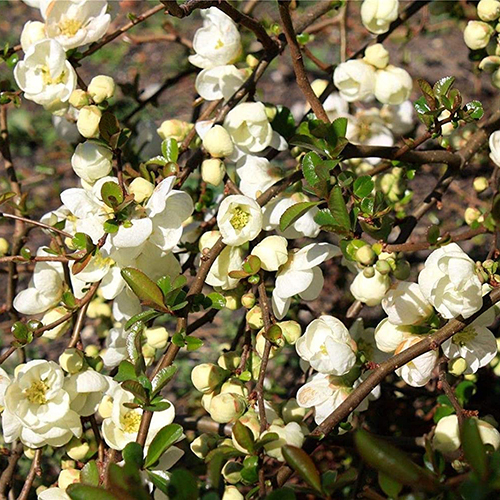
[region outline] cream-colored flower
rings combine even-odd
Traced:
[[[385,33],[389,30],[390,24],[398,18],[398,10],[399,4],[398,0],[364,0],[361,7],[361,16],[363,25],[372,33],[377,34]]]
[[[380,304],[386,293],[390,287],[391,282],[389,275],[384,275],[375,270],[375,275],[368,279],[363,272],[359,272],[349,288],[355,298],[369,306],[374,306]]]
[[[335,85],[339,91],[341,97],[348,102],[368,100],[373,94],[375,86],[375,70],[373,66],[362,60],[350,60],[338,65],[334,71],[333,80]]]
[[[382,307],[388,316],[389,321],[396,325],[415,325],[420,323],[431,315],[433,311],[433,307],[425,298],[422,293],[418,284],[400,281],[389,289],[382,300]]]
[[[276,271],[288,261],[288,253],[287,248],[288,244],[287,239],[281,236],[273,235],[265,238],[253,248],[251,254],[260,258],[262,268],[266,271]]]
[[[77,146],[71,160],[71,164],[74,171],[79,177],[90,184],[94,183],[98,180],[108,175],[112,169],[112,160],[113,154],[111,150],[104,145],[94,141],[86,141]]]
[[[375,83],[374,94],[377,100],[384,104],[397,105],[401,104],[409,98],[412,90],[413,84],[411,77],[407,71],[401,68],[390,65],[383,69],[377,70]]]
[[[438,350],[432,350],[418,356],[400,368],[395,372],[409,385],[415,387],[420,387],[425,385],[429,382],[438,359]],[[398,347],[395,352],[395,354],[399,354],[413,345],[421,341],[425,337],[414,335],[409,335]]]

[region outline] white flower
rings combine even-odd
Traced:
[[[5,392],[5,409],[2,416],[2,425],[6,442],[11,442],[19,437],[23,443],[32,448],[37,448],[44,445],[61,446],[69,442],[73,435],[80,436],[82,431],[80,419],[77,413],[70,409],[71,397],[64,389],[64,374],[60,367],[53,361],[35,360],[19,366],[14,379]]]
[[[267,158],[250,155],[245,155],[236,163],[236,171],[240,179],[239,187],[243,194],[252,198],[256,198],[282,178],[281,172],[279,168],[273,166]]]
[[[429,317],[433,310],[432,305],[430,305],[423,295],[418,284],[401,281],[389,289],[382,301],[382,307],[388,316],[389,321],[396,325],[415,325],[420,323],[424,320]]]
[[[98,180],[108,175],[112,169],[112,161],[113,153],[109,148],[102,144],[92,141],[86,141],[77,146],[71,160],[71,164],[74,171],[79,177],[90,184],[94,183]]]
[[[387,105],[381,106],[380,115],[386,123],[386,125],[392,132],[396,136],[407,134],[412,131],[415,125],[414,120],[414,108],[411,101],[407,100],[401,104],[393,106]]]
[[[4,369],[0,368],[0,413],[3,409],[5,404],[4,399],[5,392],[11,381],[10,377]]]
[[[425,262],[425,268],[419,273],[418,282],[424,296],[446,320],[462,315],[465,319],[470,317],[482,307],[482,287],[479,279],[475,272],[475,262],[455,243],[451,243],[432,252]]]
[[[203,27],[196,32],[193,41],[193,47],[196,54],[189,57],[189,61],[194,65],[201,68],[212,68],[229,64],[235,61],[241,52],[241,41],[238,29],[232,19],[216,7],[211,7],[201,12],[204,19]]]
[[[278,150],[282,150],[286,149],[286,143],[283,138],[271,128],[264,104],[260,102],[247,102],[236,105],[228,114],[224,122],[224,126],[231,136],[234,144],[244,154],[249,154],[258,153],[271,146]]]
[[[496,166],[500,167],[500,130],[492,133],[489,138],[490,158],[495,164]]]
[[[127,334],[124,328],[116,327],[109,330],[106,340],[106,345],[107,347],[105,351],[101,356],[105,367],[110,369],[118,366],[120,362],[128,358],[126,342]]]
[[[337,247],[328,243],[312,243],[301,249],[293,249],[289,254],[288,261],[279,271],[276,276],[276,282],[272,297],[272,305],[274,314],[278,319],[282,319],[288,311],[293,296],[298,294],[303,300],[313,300],[318,297],[323,287],[324,281],[323,274],[321,270],[318,266],[325,261],[341,254],[340,249]]]
[[[81,416],[86,417],[92,415],[96,412],[100,402],[102,401],[103,393],[108,389],[109,385],[107,378],[90,368],[81,372],[66,377],[64,384],[64,388],[71,397],[71,409]]]
[[[226,129],[220,125],[215,125],[207,131],[203,138],[203,146],[212,157],[217,158],[229,157],[235,149],[230,136]]]
[[[266,271],[276,271],[288,261],[288,253],[287,248],[288,244],[287,239],[281,236],[273,235],[265,238],[253,248],[251,254],[257,256],[261,261],[261,267]]]
[[[375,275],[368,279],[361,270],[353,281],[350,287],[351,292],[355,298],[369,306],[374,306],[380,304],[391,284],[390,278],[388,275],[384,275],[375,270]]]
[[[362,318],[357,318],[349,329],[350,335],[355,342],[356,343],[358,352],[362,352],[367,360],[377,363],[381,363],[390,357],[378,347],[375,337],[375,328],[365,328],[364,323]]]
[[[270,442],[270,443],[264,446],[265,451],[267,455],[279,461],[284,462],[285,460],[282,451],[282,447],[286,444],[301,448],[305,439],[303,430],[299,424],[295,422],[291,422],[284,426],[272,424],[269,429],[262,434],[263,437],[270,433],[274,433],[278,434],[279,438]]]
[[[497,353],[497,345],[496,338],[490,330],[482,326],[472,323],[443,343],[442,348],[445,355],[450,359],[454,359],[460,357],[466,360],[468,368],[464,373],[475,373],[478,369],[488,365]]]
[[[38,500],[71,500],[64,490],[58,487],[51,487],[46,489],[41,492],[37,495]]]
[[[379,323],[374,332],[374,336],[377,347],[383,352],[390,353],[394,352],[398,347],[407,337],[411,335],[409,329],[403,325],[399,325],[393,324],[387,317]]]
[[[455,452],[460,448],[461,442],[457,415],[450,415],[440,419],[435,428],[432,444],[435,449],[446,455]],[[483,443],[491,445],[495,450],[499,448],[500,444],[500,433],[492,425],[485,421],[473,417],[476,421],[481,439]]]
[[[389,30],[390,24],[398,18],[398,8],[399,4],[398,0],[364,0],[361,9],[361,16],[363,25],[372,33],[377,34],[385,33]]]
[[[256,238],[262,229],[262,211],[260,206],[251,198],[241,195],[229,195],[221,202],[217,216],[217,221],[222,238],[222,240],[226,245],[235,246],[241,245]]]
[[[493,27],[486,23],[481,21],[469,21],[464,31],[464,40],[466,45],[472,50],[477,50],[485,48],[488,44],[492,35],[493,35],[494,31]]]
[[[378,69],[383,69],[388,66],[389,58],[389,53],[382,44],[378,43],[368,47],[365,52],[364,60]]]
[[[374,91],[375,96],[380,103],[395,105],[401,104],[409,98],[412,90],[413,84],[411,77],[407,71],[389,64],[385,69],[377,70]]]
[[[414,387],[418,387],[426,385],[429,381],[438,359],[438,350],[432,350],[418,356],[411,361],[399,368],[396,372],[407,384]],[[408,336],[398,347],[395,352],[395,354],[399,354],[413,345],[421,341],[425,337],[423,336],[412,335],[414,336]]]
[[[66,103],[76,86],[77,78],[74,69],[66,59],[66,55],[62,46],[54,40],[45,39],[29,47],[23,60],[18,63],[14,70],[14,76],[17,84],[24,92],[26,98],[46,107],[52,106],[59,102]]]
[[[336,318],[331,316],[324,315],[317,319],[312,321],[308,326],[303,336],[300,337],[295,344],[297,352],[301,358],[308,362],[317,372],[340,376],[346,374],[353,367],[356,362],[356,345],[344,324]]]
[[[31,46],[35,43],[47,38],[45,31],[45,24],[41,22],[37,21],[29,21],[25,23],[21,35],[20,40],[23,52],[26,52],[30,46]]]
[[[375,70],[373,66],[362,60],[349,60],[349,61],[339,64],[334,71],[333,80],[336,87],[337,87],[342,98],[349,102],[360,100],[366,100],[372,96],[375,86]]]
[[[47,37],[57,40],[65,50],[67,50],[89,44],[98,40],[104,36],[109,26],[111,19],[110,15],[106,13],[109,3],[105,0],[71,0],[59,1],[55,0],[49,1],[46,0],[42,3],[41,12],[46,24]]]
[[[244,82],[246,78],[245,73],[237,68],[233,65],[226,65],[202,70],[197,76],[195,83],[196,92],[207,101],[212,101],[222,99],[228,101],[232,96],[241,86]]]
[[[142,416],[142,410],[128,408],[123,404],[133,402],[134,398],[132,394],[117,386],[110,394],[113,400],[112,412],[110,417],[104,419],[102,425],[103,438],[112,449],[119,450],[123,450],[127,444],[136,440]],[[175,415],[175,410],[172,404],[166,410],[154,412],[145,444],[147,448],[151,442],[161,428],[172,423]]]
[[[320,226],[314,221],[314,217],[318,211],[317,207],[313,207],[300,217],[284,231],[279,230],[279,226],[281,217],[287,209],[296,204],[301,202],[310,201],[309,198],[301,193],[296,193],[290,196],[285,196],[277,198],[266,205],[263,210],[264,215],[263,226],[266,231],[276,230],[279,234],[288,239],[293,239],[305,237],[314,238],[320,233]]]

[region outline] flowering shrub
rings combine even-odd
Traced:
[[[456,2],[379,0],[303,2],[168,0],[141,2],[94,0],[28,0],[2,8],[27,17],[12,27],[16,43],[3,45],[0,90],[1,151],[4,168],[0,198],[3,335],[0,340],[0,498],[52,500],[318,498],[497,499],[500,489],[499,381],[498,326],[500,231],[500,111],[482,104],[465,80],[443,72],[432,82],[387,39],[393,35],[415,39],[429,19],[442,18],[461,28],[460,66],[491,72],[493,86],[500,88],[500,54],[497,41],[500,1]],[[168,51],[144,51],[135,78],[119,67],[129,59],[126,46],[165,42],[182,47],[182,58]],[[62,171],[39,169],[46,190],[41,203],[35,174],[17,166],[40,151],[61,159]],[[23,119],[35,130],[49,116],[54,129],[43,126],[42,136],[57,133],[58,142],[23,145],[16,131]],[[177,74],[159,85],[143,88],[141,70],[158,73],[157,62],[169,59]],[[191,119],[182,108],[193,96]],[[165,104],[159,97],[180,88]],[[366,42],[356,53],[350,44]],[[293,72],[300,94],[288,78]]]

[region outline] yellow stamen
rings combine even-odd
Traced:
[[[231,219],[230,218],[230,222],[234,229],[238,229],[236,230],[242,229],[246,226],[249,221],[250,217],[249,214],[239,207],[238,207],[233,210],[233,215]]]
[[[69,19],[67,18],[62,20],[58,23],[58,27],[61,34],[70,37],[74,36],[79,30],[81,26],[80,22],[74,19]]]
[[[27,398],[31,403],[42,405],[47,403],[46,392],[50,387],[43,381],[39,380],[32,383],[30,387],[24,391]]]
[[[140,426],[141,418],[141,414],[136,411],[130,409],[122,418],[123,430],[128,433],[133,433],[138,432]]]

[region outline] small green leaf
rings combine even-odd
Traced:
[[[139,443],[133,442],[129,442],[122,451],[122,455],[125,462],[133,465],[140,469],[142,468],[144,462],[143,453],[143,447]]]
[[[148,477],[156,488],[165,494],[169,493],[168,492],[169,479],[159,474],[149,471],[147,471]]]
[[[225,297],[220,294],[216,292],[213,292],[209,294],[208,293],[207,297],[210,301],[210,306],[207,306],[219,310],[223,309],[226,305],[226,301]]]
[[[393,498],[397,498],[403,487],[403,485],[392,478],[381,472],[378,472],[378,482],[381,488],[388,497]]]
[[[261,261],[259,257],[255,255],[249,255],[243,262],[242,267],[243,271],[248,275],[252,275],[258,273],[261,268]]]
[[[283,334],[281,327],[277,324],[273,324],[268,330],[264,332],[264,337],[272,343],[273,345],[281,347],[284,345],[284,341]]]
[[[475,100],[468,103],[464,106],[464,109],[467,114],[471,119],[475,120],[479,120],[483,117],[484,113],[484,110],[481,102],[476,100]]]
[[[461,436],[462,438],[462,446],[465,458],[474,471],[484,480],[488,474],[488,460],[485,447],[480,435],[476,420],[472,418],[466,418],[463,423]]]
[[[98,487],[84,484],[80,483],[74,483],[69,485],[66,491],[69,497],[73,500],[119,500],[119,498],[110,492]]]
[[[30,334],[32,340],[33,336],[28,328],[25,323],[18,321],[12,325],[11,330],[12,335],[20,342],[24,344],[30,341]]]
[[[374,182],[368,174],[364,176],[360,177],[355,180],[353,186],[353,194],[360,198],[364,198],[371,194],[374,187]]]
[[[185,342],[186,347],[188,351],[194,351],[202,347],[204,342],[200,339],[196,337],[190,336],[186,336],[184,340]]]
[[[198,482],[196,477],[189,471],[182,469],[176,469],[171,473],[170,480],[168,487],[168,497],[174,500],[197,500],[200,498],[198,490]]]
[[[345,201],[342,193],[342,189],[338,186],[334,186],[331,191],[328,201],[328,206],[335,222],[335,225],[338,226],[346,231],[350,231],[351,225],[349,215]]]
[[[80,475],[80,479],[81,483],[93,486],[98,486],[99,482],[99,473],[98,468],[96,462],[93,460],[87,463],[81,470]]]
[[[444,77],[439,80],[434,84],[433,89],[435,95],[438,99],[446,95],[455,82],[455,77],[451,76],[452,77]]]
[[[123,194],[122,190],[118,184],[112,181],[108,181],[103,184],[101,188],[101,197],[104,203],[111,208],[115,208],[123,202]]]
[[[315,490],[320,493],[322,493],[320,474],[310,456],[302,449],[291,445],[284,445],[282,448],[283,455],[286,461],[301,477],[301,478]]]
[[[182,437],[183,431],[182,427],[177,424],[169,424],[161,429],[156,435],[150,445],[147,454],[144,465],[145,468],[149,468],[159,460],[165,451]]]
[[[162,369],[156,374],[152,380],[152,384],[153,396],[159,393],[165,386],[174,376],[177,370],[176,365],[171,365]]]
[[[293,205],[287,209],[285,211],[281,216],[279,225],[281,231],[284,231],[312,208],[318,205],[321,202],[301,202]]]
[[[309,152],[304,155],[302,162],[302,171],[305,179],[309,185],[313,187],[321,181],[317,174],[315,168],[322,162],[322,158],[318,154],[314,152]]]
[[[244,425],[238,420],[234,424],[232,431],[235,440],[243,449],[248,451],[251,455],[255,449],[255,440],[253,434],[248,427]]]
[[[162,142],[161,147],[162,154],[165,159],[169,162],[177,163],[179,152],[178,144],[175,138],[169,137]]]
[[[117,374],[114,376],[114,380],[118,382],[122,382],[126,380],[136,380],[137,378],[135,371],[134,365],[127,360],[123,360],[119,365]]]
[[[150,305],[163,311],[165,310],[162,291],[156,284],[141,271],[131,267],[122,269],[121,273],[123,278],[140,300],[145,304]]]
[[[108,219],[108,220],[104,222],[103,227],[104,231],[109,234],[113,234],[117,232],[119,229],[119,223],[114,219]]]
[[[130,329],[135,323],[139,322],[146,323],[160,316],[160,312],[153,310],[145,310],[135,315],[128,320],[125,325],[126,330]]]
[[[169,275],[165,275],[157,280],[157,284],[160,288],[163,293],[164,297],[165,296],[172,290],[171,278]]]
[[[144,388],[138,381],[134,380],[125,380],[121,385],[123,389],[127,391],[132,393],[136,398],[142,402],[146,402],[148,400],[148,396]]]
[[[99,122],[99,130],[100,134],[105,141],[108,143],[112,136],[116,134],[120,131],[119,123],[116,117],[110,112],[103,113]]]

